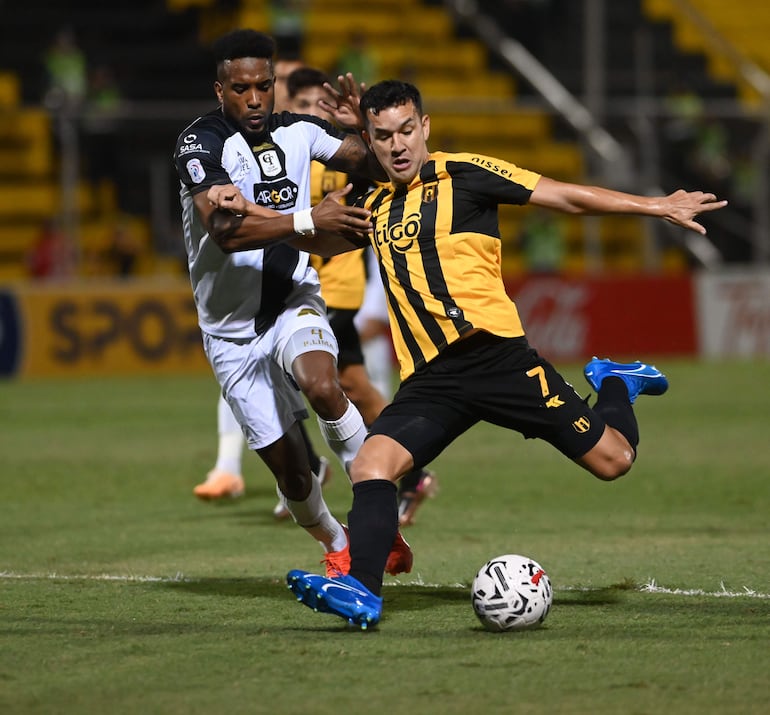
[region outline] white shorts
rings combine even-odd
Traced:
[[[328,322],[325,305],[320,296],[303,294],[295,297],[278,317],[274,325],[261,336],[250,340],[226,339],[203,333],[204,349],[226,400],[243,430],[250,449],[260,449],[268,446],[282,437],[295,422],[308,417],[304,400],[291,375],[292,364],[298,355],[317,350],[328,352],[336,359],[338,351],[337,342]]]

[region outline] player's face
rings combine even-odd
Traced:
[[[274,92],[275,99],[274,108],[274,112],[290,111],[289,106],[290,102],[287,89],[287,78],[294,70],[303,67],[303,63],[297,60],[277,60],[274,64],[275,83]]]
[[[376,114],[368,112],[366,118],[366,139],[379,162],[392,181],[399,184],[409,184],[417,175],[428,158],[427,140],[430,132],[430,122],[427,114],[420,117],[412,101],[401,105],[387,108]]]
[[[226,60],[221,67],[218,79],[215,83],[215,92],[225,115],[239,125],[244,132],[251,134],[258,134],[265,131],[268,119],[273,111],[274,100],[273,83],[273,70],[271,61],[263,58],[239,58],[232,60]]]
[[[326,93],[322,87],[306,87],[297,92],[291,102],[290,107],[290,111],[298,114],[306,114],[325,119],[329,119],[327,113],[322,110],[318,103],[319,100],[326,97]]]

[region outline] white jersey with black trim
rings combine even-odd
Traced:
[[[255,139],[243,133],[217,109],[197,119],[179,135],[174,154],[174,161],[181,185],[182,222],[190,275],[200,328],[207,333],[229,339],[251,339],[275,318],[288,296],[298,291],[319,292],[317,273],[309,266],[308,255],[281,244],[267,248],[226,254],[211,239],[194,206],[193,196],[218,184],[234,183],[248,200],[283,213],[290,213],[310,207],[310,164],[315,158],[323,162],[331,158],[341,146],[344,134],[327,122],[313,117],[284,113],[271,115],[267,133]]]

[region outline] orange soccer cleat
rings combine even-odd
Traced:
[[[391,575],[411,572],[413,561],[413,554],[409,545],[399,531],[388,556],[385,568],[385,572]],[[348,543],[342,550],[326,553],[321,563],[326,563],[326,576],[331,578],[349,574],[351,561]],[[347,536],[348,532],[347,526],[342,526]]]
[[[202,500],[217,500],[229,498],[237,498],[243,496],[245,489],[244,481],[242,476],[214,469],[208,473],[206,481],[196,486],[193,491],[195,496]]]

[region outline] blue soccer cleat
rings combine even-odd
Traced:
[[[331,577],[322,576],[299,570],[292,570],[287,575],[288,588],[296,595],[298,601],[318,612],[336,615],[346,620],[350,625],[357,626],[364,630],[377,624],[380,619],[382,608],[382,598],[376,596],[351,575]]]
[[[668,388],[668,379],[654,366],[640,362],[626,363],[613,362],[608,359],[600,359],[595,357],[583,368],[586,379],[595,391],[599,391],[602,381],[607,377],[617,377],[623,380],[627,387],[631,404],[640,394],[659,395],[665,393]]]

